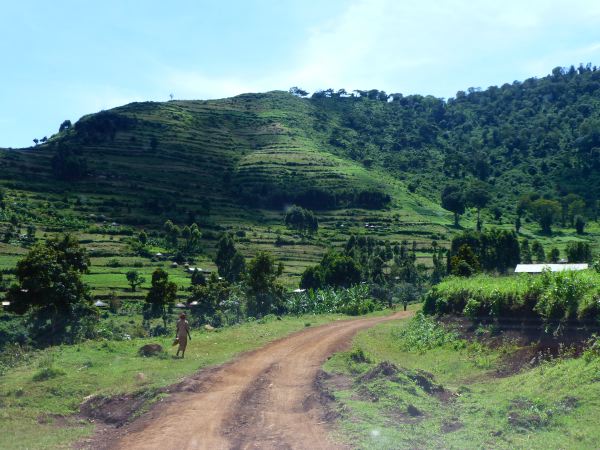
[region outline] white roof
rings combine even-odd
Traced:
[[[588,264],[582,263],[576,264],[519,264],[516,266],[515,273],[540,273],[545,270],[549,270],[552,272],[559,272],[569,270],[575,271],[584,270],[588,269]]]
[[[94,302],[94,306],[99,307],[107,307],[108,305],[107,303],[100,301],[102,300],[97,300],[99,301]]]
[[[299,288],[292,291],[295,293],[302,293],[306,291],[306,289],[301,289]]]
[[[10,306],[10,302],[8,301],[3,301],[1,302],[2,306]]]

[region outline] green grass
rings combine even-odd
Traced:
[[[600,357],[587,362],[583,359],[558,359],[504,378],[497,378],[494,374],[502,356],[515,350],[511,343],[494,350],[475,344],[468,344],[453,336],[427,350],[416,351],[406,347],[414,332],[407,321],[382,324],[359,334],[354,341],[354,350],[337,354],[326,363],[325,371],[339,373],[354,380],[352,385],[335,390],[335,396],[341,416],[336,434],[339,438],[360,448],[370,449],[423,448],[476,449],[480,448],[531,449],[539,448],[594,449],[600,447],[600,431],[597,426],[597,418],[600,411],[600,391],[596,388],[600,377]],[[358,381],[359,377],[382,361],[389,361],[411,374],[423,369],[432,374],[435,382],[453,394],[450,400],[443,401],[427,393],[402,373],[394,382],[380,377],[370,381]],[[369,363],[357,363],[351,357],[359,349],[367,355]],[[409,405],[416,407],[422,414],[414,418],[406,412]]]
[[[215,332],[194,331],[184,359],[173,359],[172,337],[137,339],[129,341],[90,341],[77,345],[56,347],[35,353],[24,365],[10,370],[0,378],[0,415],[3,431],[0,435],[0,448],[69,448],[74,441],[93,432],[93,425],[79,421],[75,415],[85,398],[90,395],[101,395],[105,396],[151,389],[170,385],[200,369],[222,363],[242,352],[259,347],[275,339],[304,328],[306,324],[317,325],[342,318],[338,315],[285,317],[281,320],[269,319],[263,323],[253,322],[221,329]],[[137,350],[146,343],[160,343],[168,352],[162,357],[141,358],[137,354]]]

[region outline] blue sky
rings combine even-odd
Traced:
[[[553,67],[590,62],[600,66],[600,0],[539,1],[403,0],[246,0],[192,1],[62,0],[48,1],[21,0],[17,2],[3,2],[0,19],[0,147],[30,146],[33,138],[53,134],[64,119],[76,120],[83,115],[134,101],[147,100],[165,101],[172,92],[177,99],[206,99],[299,86],[310,91],[327,88],[366,89],[376,88],[392,92],[428,94],[446,98],[469,87],[486,87],[548,74]]]

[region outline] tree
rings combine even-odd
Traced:
[[[556,263],[559,261],[560,257],[560,252],[558,248],[552,248],[549,255],[549,259],[551,263]]]
[[[165,231],[165,238],[168,244],[172,247],[176,248],[178,245],[178,239],[181,232],[178,226],[173,224],[172,220],[168,220],[164,223],[163,227]]]
[[[208,283],[207,282],[206,278],[202,272],[196,268],[193,272],[191,276],[191,282],[192,286],[195,286],[200,285],[204,286]]]
[[[451,265],[452,257],[458,255],[460,249],[463,245],[467,245],[474,253],[482,270],[490,272],[496,272],[504,273],[510,268],[514,267],[520,260],[520,249],[516,233],[505,230],[500,230],[495,228],[481,233],[473,231],[467,231],[453,238],[448,256],[448,270],[452,271]]]
[[[468,277],[480,271],[480,263],[472,249],[468,244],[464,244],[459,249],[457,254],[450,259],[450,270],[451,274],[458,276]]]
[[[217,253],[215,259],[219,275],[232,283],[235,283],[241,280],[245,270],[245,260],[242,254],[236,249],[233,237],[229,233],[224,233],[219,240],[217,244]]]
[[[277,283],[277,279],[283,272],[283,263],[277,264],[271,254],[265,251],[261,251],[249,262],[246,279],[247,308],[249,316],[258,317],[271,313],[275,313],[280,312],[282,308],[283,288]]]
[[[73,236],[67,234],[35,245],[23,260],[18,262],[15,272],[17,282],[10,287],[6,295],[6,300],[10,302],[9,310],[19,315],[30,313],[29,322],[36,342],[40,345],[77,341],[85,337],[91,337],[98,310],[92,306],[88,288],[81,280],[81,275],[88,272],[90,263],[87,253]]]
[[[298,87],[294,86],[289,89],[289,92],[293,95],[300,97],[306,97],[309,93],[306,91]]]
[[[318,227],[318,220],[313,212],[307,209],[295,205],[290,207],[286,213],[284,220],[285,225],[289,228],[297,230],[301,232],[307,231],[313,233],[317,231]]]
[[[162,318],[165,329],[166,328],[168,319],[167,312],[168,308],[173,306],[176,300],[177,286],[175,283],[169,281],[167,272],[159,268],[153,272],[152,276],[151,287],[146,297],[146,303],[144,307],[144,319],[155,318]]]
[[[147,234],[144,230],[140,231],[140,232],[138,236],[138,241],[141,243],[139,244],[145,245],[147,244],[148,238]]]
[[[318,289],[323,287],[324,283],[324,278],[322,269],[320,265],[312,266],[306,268],[302,274],[299,286],[303,289]]]
[[[488,187],[483,183],[479,182],[473,182],[468,188],[465,195],[465,204],[471,207],[475,207],[477,211],[477,231],[481,231],[480,210],[488,204],[490,199],[490,195],[488,191]]]
[[[537,263],[541,263],[545,262],[546,258],[545,252],[543,247],[538,240],[534,240],[531,247],[531,252],[535,255],[535,259]]]
[[[219,278],[213,273],[205,284],[193,286],[191,296],[189,299],[190,303],[195,302],[197,303],[191,307],[192,314],[197,317],[200,323],[210,323],[214,326],[222,326],[220,315],[217,314],[222,303],[228,300],[231,292],[231,288],[228,282]]]
[[[526,239],[524,239],[521,244],[520,252],[521,254],[521,262],[525,264],[531,264],[532,262],[532,257],[531,250],[529,245],[529,241]]]
[[[569,242],[566,248],[566,252],[567,258],[570,263],[581,263],[588,262],[592,260],[592,254],[590,244],[586,242]]]
[[[454,213],[454,223],[455,227],[459,228],[459,218],[465,211],[465,200],[464,196],[460,187],[456,185],[447,185],[443,190],[441,196],[441,202],[443,208]]]
[[[548,234],[552,233],[551,227],[558,217],[560,217],[561,210],[560,205],[557,201],[544,199],[538,199],[531,203],[530,209],[533,215],[538,222],[541,228],[543,233]]]
[[[73,126],[72,125],[71,121],[67,119],[68,120],[63,121],[59,127],[59,133],[69,129]]]
[[[136,287],[141,285],[146,281],[144,277],[140,276],[140,274],[135,270],[131,270],[126,273],[126,277],[131,287],[132,292],[136,292]]]
[[[334,287],[344,287],[346,288],[359,283],[361,280],[361,271],[359,266],[355,260],[348,256],[339,254],[335,252],[330,252],[324,256],[321,265],[323,272],[323,277],[325,284]]]
[[[584,231],[586,223],[584,218],[580,215],[576,215],[578,216],[575,216],[574,221],[575,227],[577,234],[581,235],[584,234]]]

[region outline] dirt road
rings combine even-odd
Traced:
[[[408,317],[409,313],[401,312],[390,316],[342,321],[304,330],[274,342],[260,349],[243,355],[231,362],[187,380],[164,404],[159,405],[121,431],[116,442],[105,442],[107,447],[125,449],[211,449],[328,449],[341,447],[329,439],[326,414],[320,399],[321,394],[315,384],[321,366],[331,354],[348,346],[356,332],[384,321]]]

